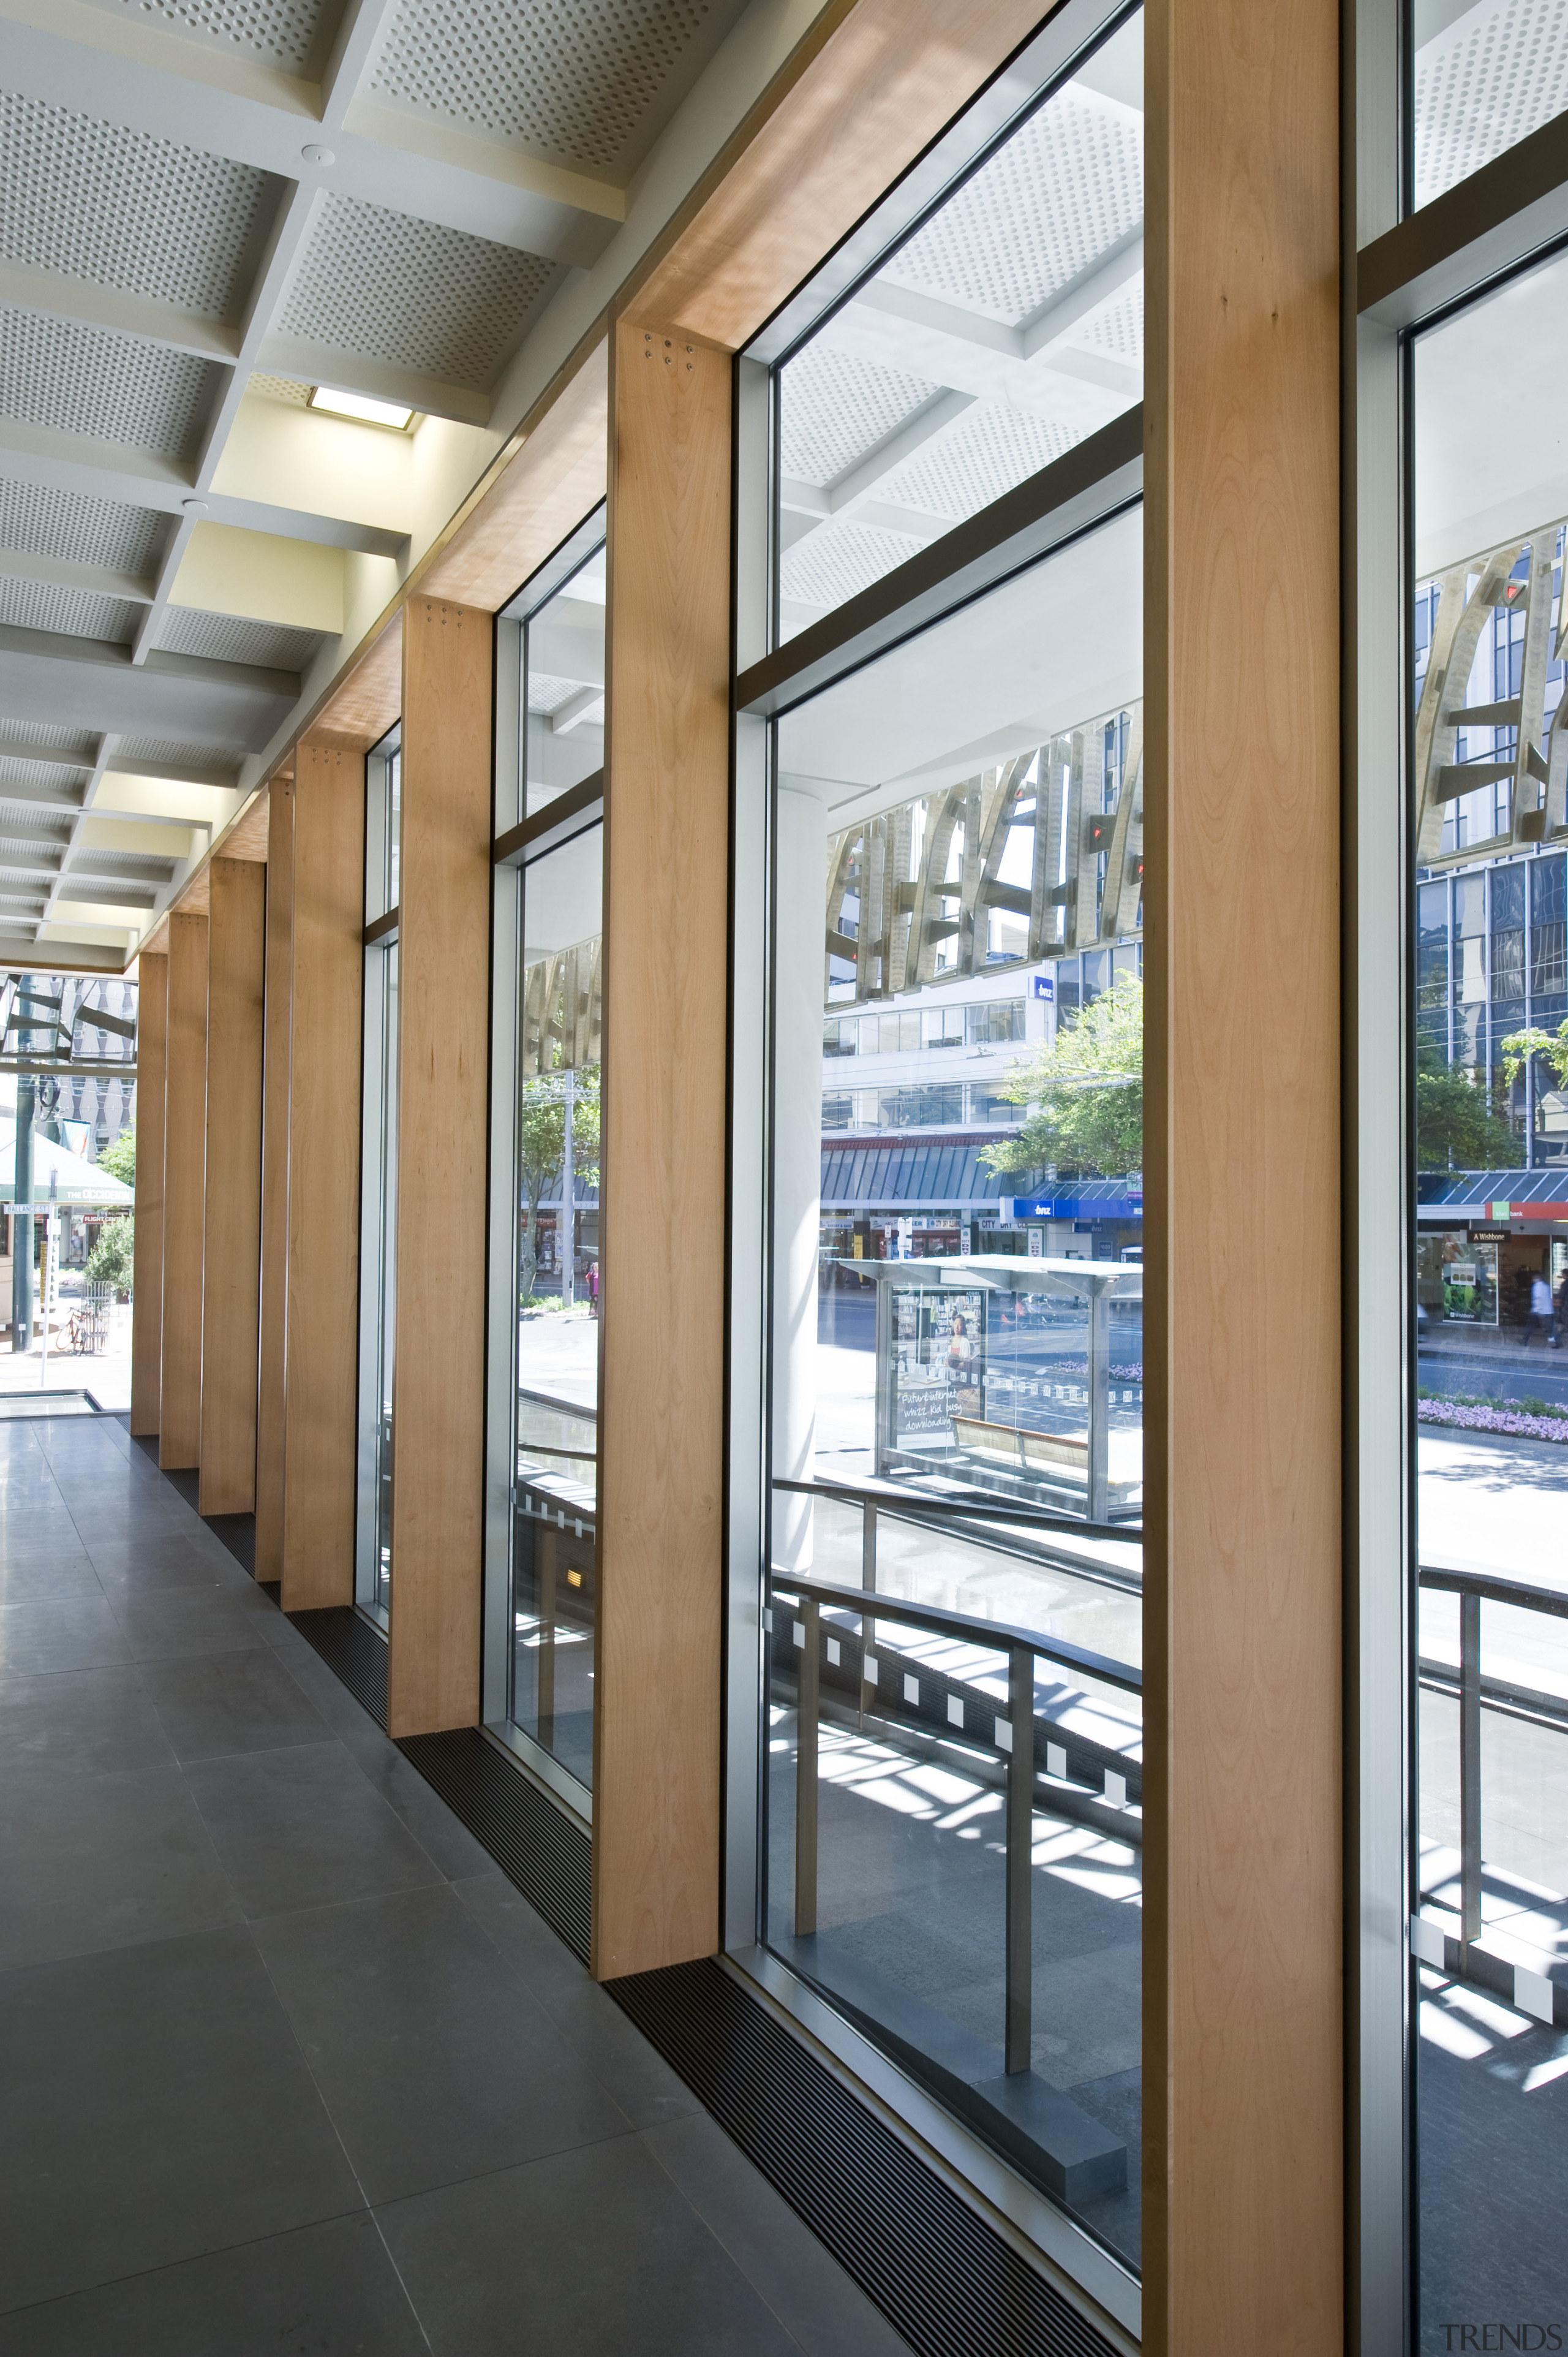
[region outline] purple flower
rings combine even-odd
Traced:
[[[1470,1405],[1449,1400],[1422,1399],[1417,1402],[1417,1420],[1438,1426],[1563,1443],[1568,1443],[1568,1416],[1539,1416],[1501,1408]]]

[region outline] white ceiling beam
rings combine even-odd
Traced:
[[[0,779],[0,803],[27,804],[69,816],[73,815],[81,806],[82,788],[78,785],[42,786]]]
[[[195,491],[195,469],[127,446],[91,440],[0,419],[0,476],[171,515],[180,514],[184,500]],[[284,507],[211,489],[206,494],[210,518],[249,529],[396,558],[406,549],[408,533],[377,523]]]
[[[113,735],[103,734],[99,737],[91,769],[79,808],[73,818],[70,834],[59,866],[59,870],[51,885],[45,907],[38,921],[39,930],[49,920],[60,898],[65,873],[73,852],[78,847],[84,820],[91,810],[105,770],[109,766],[111,751],[117,739]],[[117,900],[117,895],[95,896]]]
[[[0,262],[0,303],[91,328],[126,335],[208,360],[231,362],[239,347],[239,329],[208,317],[80,279]]]
[[[323,200],[318,188],[295,180],[285,183],[246,304],[244,320],[235,361],[207,425],[196,467],[191,497],[182,503],[182,513],[166,546],[151,602],[137,624],[132,645],[132,662],[140,666],[154,645],[173,586],[196,522],[208,511],[208,494],[263,339],[292,280]]]
[[[145,577],[63,559],[0,549],[0,578],[38,583],[141,604],[151,601],[155,585]]]
[[[304,146],[324,144],[320,87],[79,0],[0,0],[0,23],[5,24],[5,86],[35,99],[221,155],[285,178],[298,178]],[[470,140],[432,143],[416,119],[378,106],[372,135],[348,124],[334,127],[328,142],[335,162],[321,173],[322,183],[348,196],[575,266],[587,267],[597,259],[628,210],[623,188],[497,144]],[[396,127],[390,143],[381,128],[383,115]]]
[[[430,376],[417,371],[294,337],[270,333],[261,341],[254,368],[363,395],[462,424],[480,426],[488,425],[492,408],[489,393]]]
[[[834,515],[852,514],[876,493],[877,489],[894,470],[922,452],[929,452],[947,437],[976,404],[976,395],[963,392],[950,391],[886,438],[829,487],[830,512]]]
[[[346,0],[320,84],[319,114],[324,131],[341,130],[349,108],[360,91],[378,55],[397,0]]]

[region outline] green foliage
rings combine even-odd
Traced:
[[[1140,978],[1120,974],[1110,988],[1058,1029],[1055,1042],[1012,1064],[1002,1094],[1011,1102],[1037,1107],[1014,1135],[984,1149],[983,1161],[997,1172],[1026,1170],[1050,1166],[1108,1178],[1142,1169],[1144,1106],[1143,1069],[1144,990]]]
[[[519,1127],[519,1168],[524,1208],[519,1273],[520,1295],[530,1299],[538,1262],[538,1213],[541,1201],[564,1174],[567,1102],[571,1085],[566,1072],[558,1070],[526,1082],[523,1089]],[[576,1071],[572,1094],[573,1166],[575,1181],[596,1188],[599,1177],[600,1122],[600,1067],[595,1063]]]
[[[122,1129],[114,1140],[98,1157],[97,1167],[126,1186],[134,1187],[135,1175],[135,1128],[132,1125]]]
[[[112,1284],[119,1293],[128,1293],[132,1289],[134,1257],[134,1217],[126,1216],[105,1222],[86,1265],[85,1275],[87,1282]]]
[[[1419,1051],[1417,1077],[1417,1164],[1423,1169],[1490,1169],[1513,1168],[1522,1148],[1508,1122],[1498,1114],[1487,1086],[1471,1079],[1463,1068],[1444,1065],[1432,1047],[1423,1044]]]
[[[1534,1027],[1515,1032],[1503,1039],[1500,1049],[1505,1079],[1511,1085],[1532,1056],[1547,1065],[1560,1083],[1568,1082],[1568,1021],[1564,1021],[1554,1036]]]

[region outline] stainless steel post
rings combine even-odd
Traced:
[[[1460,1738],[1461,1828],[1461,1954],[1482,1935],[1482,1852],[1480,1731],[1480,1597],[1467,1592],[1461,1596]]]
[[[814,1933],[817,1927],[818,1849],[818,1746],[820,1684],[820,1608],[815,1600],[801,1598],[799,1609],[804,1637],[798,1675],[796,1834],[795,1842],[795,1932],[798,1938]]]
[[[1005,1822],[1005,2071],[1009,2075],[1027,2072],[1031,2065],[1032,2025],[1032,1827],[1034,1769],[1034,1657],[1027,1648],[1015,1645],[1009,1652],[1009,1711],[1012,1745],[1008,1764]]]
[[[862,1587],[868,1592],[874,1592],[876,1587],[877,1508],[875,1500],[866,1499],[863,1504]],[[876,1682],[865,1675],[864,1665],[866,1657],[875,1658],[875,1616],[867,1616],[861,1622],[863,1668],[861,1680],[860,1708],[862,1717],[874,1708],[876,1701]]]
[[[1109,1519],[1108,1448],[1110,1340],[1109,1336],[1109,1300],[1103,1279],[1091,1288],[1089,1309],[1088,1382],[1088,1460],[1087,1511],[1089,1520],[1103,1523]]]

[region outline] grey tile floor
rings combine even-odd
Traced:
[[[907,2346],[586,1974],[113,1418],[0,1424],[0,2343],[8,2357],[383,2357],[640,2352],[640,2357],[892,2357]]]

